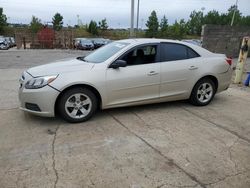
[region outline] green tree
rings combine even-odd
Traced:
[[[96,22],[92,20],[91,20],[88,26],[88,32],[92,34],[93,35],[98,35],[98,26]]]
[[[99,23],[99,28],[102,30],[107,30],[108,28],[107,19],[106,18],[104,19],[100,21],[99,21],[98,25]]]
[[[204,21],[203,19],[204,24],[221,24],[221,17],[218,11],[214,10],[211,11],[209,11],[204,17]]]
[[[181,38],[182,37],[187,34],[187,25],[184,19],[182,19],[179,21],[180,33]]]
[[[146,24],[147,28],[148,28],[146,32],[146,36],[149,37],[156,37],[158,35],[159,25],[159,24],[156,12],[154,11],[152,11],[151,15],[150,15]]]
[[[250,26],[250,16],[243,16],[241,19],[241,25]]]
[[[30,29],[32,33],[37,33],[43,26],[40,19],[34,16],[32,16],[32,19],[30,23]]]
[[[3,14],[3,8],[0,7],[0,33],[3,33],[4,31],[5,26],[7,26],[7,18],[5,14]]]
[[[186,27],[187,27],[185,22],[184,19],[181,19],[178,23],[177,19],[174,24],[170,26],[169,27],[169,37],[175,39],[181,39],[186,35],[187,31]]]
[[[54,30],[58,31],[62,29],[63,25],[63,17],[60,13],[56,13],[52,19],[53,27]]]
[[[199,11],[198,12],[194,11],[192,12],[191,12],[189,21],[187,23],[189,34],[200,35],[201,33],[203,22],[203,12]]]
[[[169,25],[168,24],[168,20],[165,15],[164,16],[161,20],[160,27],[160,36],[163,37],[167,37],[168,35],[168,29]]]

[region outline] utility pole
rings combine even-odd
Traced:
[[[134,0],[131,0],[131,23],[130,32],[130,36],[131,38],[134,37]]]
[[[233,26],[234,21],[235,17],[236,9],[237,11],[238,0],[236,0],[235,7],[233,14],[232,21],[231,22],[231,26]]]
[[[140,6],[140,0],[138,0],[137,11],[137,21],[136,30],[138,34],[139,28],[139,20]]]

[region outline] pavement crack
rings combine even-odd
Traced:
[[[143,121],[144,124],[148,127],[150,127],[150,125],[143,120],[136,112],[130,110],[130,112],[136,116],[139,120]]]
[[[147,141],[136,133],[134,132],[130,129],[117,118],[113,115],[114,114],[109,113],[112,118],[119,124],[124,128],[130,132],[130,133],[134,135],[157,153],[165,159],[170,163],[172,164],[185,174],[193,181],[200,185],[202,188],[206,188],[205,184],[203,183],[199,180],[192,174],[183,169],[182,167],[175,163],[173,159],[171,159],[166,156],[159,150],[153,146]]]
[[[248,171],[242,171],[244,172],[239,172],[235,174],[224,176],[226,177],[221,178],[216,181],[209,183],[203,185],[208,186],[216,184],[224,181],[229,178],[244,174]]]
[[[53,160],[52,165],[52,166],[56,179],[55,177],[54,188],[58,187],[57,186],[57,184],[59,179],[58,172],[56,168],[55,152],[55,144],[57,136],[57,131],[59,130],[60,126],[60,124],[56,127],[52,143],[52,148],[51,146],[52,150],[52,162]]]
[[[46,166],[44,161],[42,157],[42,155],[39,151],[39,156],[42,162],[42,164],[45,170],[46,175],[49,175],[48,168]]]
[[[19,187],[19,182],[21,179],[22,174],[30,169],[31,168],[25,168],[27,169],[20,170],[17,177],[17,180],[15,181],[16,187]],[[17,171],[16,170],[16,172],[17,172]]]
[[[163,183],[165,184],[162,184],[156,187],[157,188],[162,188],[164,186],[168,186],[180,188],[193,188],[197,186],[199,184],[197,183],[193,185],[178,185],[167,183]]]
[[[229,156],[230,162],[231,160],[233,164],[234,162],[234,167],[236,171],[237,169],[237,163],[233,160],[232,156],[232,152],[231,151],[234,146],[239,140],[239,138],[237,138],[234,142],[228,149]]]
[[[182,109],[191,114],[202,120],[207,122],[218,128],[222,129],[228,132],[241,139],[249,143],[250,145],[250,139],[246,137],[240,135],[236,132],[231,130],[220,124],[214,122],[208,119],[198,115],[190,110],[184,107],[181,107]]]
[[[172,138],[172,135],[168,132],[170,131],[165,130],[165,129],[158,126],[152,126],[152,125],[147,123],[140,115],[133,111],[129,111],[136,116],[139,120],[143,122],[143,124],[145,124],[148,128],[153,129],[158,129],[162,131],[168,135],[170,135]]]

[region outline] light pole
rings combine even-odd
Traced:
[[[140,5],[140,0],[138,0],[137,11],[137,21],[136,30],[138,34],[139,26],[139,19]]]
[[[130,36],[131,38],[134,37],[134,0],[131,0],[131,23],[130,32]]]
[[[234,22],[235,17],[236,9],[237,11],[238,0],[236,0],[235,6],[232,19],[231,24],[232,27]]]

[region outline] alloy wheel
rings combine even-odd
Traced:
[[[211,84],[209,83],[202,83],[199,87],[197,91],[197,96],[198,100],[202,103],[206,103],[206,102],[210,101],[213,96],[213,88]]]
[[[68,115],[72,118],[76,119],[80,119],[85,117],[90,113],[92,106],[92,102],[90,98],[86,95],[82,93],[78,93],[71,95],[67,100],[65,104],[65,110]]]

